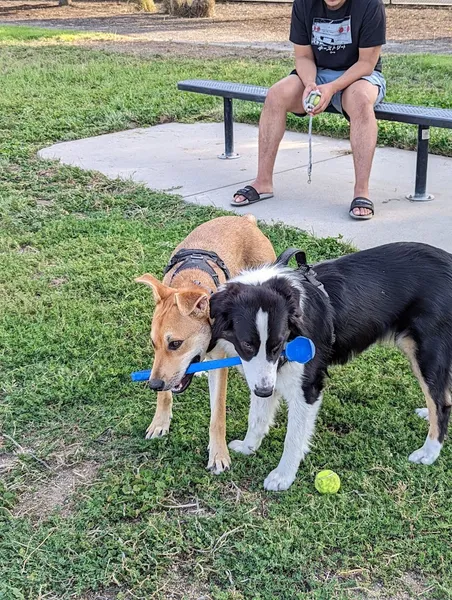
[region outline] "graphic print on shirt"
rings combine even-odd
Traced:
[[[313,18],[312,29],[311,45],[316,46],[319,51],[325,50],[332,54],[336,53],[337,50],[343,49],[348,45],[352,43],[351,22],[351,17],[349,16],[339,20],[331,20],[319,18]]]

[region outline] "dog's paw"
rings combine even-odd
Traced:
[[[442,445],[438,441],[427,439],[423,446],[419,449],[412,453],[409,457],[409,461],[417,464],[421,464],[430,465],[434,463],[438,457],[440,453]]]
[[[415,413],[421,418],[427,421],[429,421],[429,415],[428,408],[424,407],[426,408],[419,408],[415,409]]]
[[[289,489],[296,477],[283,472],[278,471],[278,469],[275,469],[268,475],[264,482],[264,488],[269,491],[283,491]]]
[[[160,419],[154,419],[146,431],[145,439],[152,439],[164,437],[168,434],[170,426],[170,418],[164,419],[158,418]]]
[[[231,465],[231,460],[226,445],[224,449],[209,449],[209,459],[207,467],[207,470],[211,471],[213,474],[218,475],[221,473],[229,470]]]
[[[245,443],[245,440],[233,440],[228,444],[229,448],[235,452],[240,453],[246,455],[250,455],[254,453],[256,449],[252,447]]]

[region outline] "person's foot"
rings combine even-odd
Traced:
[[[261,199],[266,199],[273,196],[273,192],[272,185],[262,185],[259,181],[255,181],[250,184],[251,187],[255,189],[259,196],[265,196]],[[249,204],[248,199],[243,195],[234,195],[233,202],[235,206],[245,205]]]
[[[350,217],[357,220],[366,220],[371,219],[374,215],[374,207],[373,202],[363,195],[355,197],[350,206],[349,213]]]
[[[365,216],[372,215],[372,211],[370,209],[362,208],[354,208],[352,211],[355,216]]]

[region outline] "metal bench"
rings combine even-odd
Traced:
[[[418,201],[432,200],[433,196],[426,192],[428,158],[429,130],[430,126],[452,129],[452,109],[446,109],[389,103],[381,103],[375,107],[375,114],[377,119],[413,124],[418,126],[417,154],[416,169],[415,192],[406,196],[411,200]],[[268,91],[266,87],[229,82],[196,79],[182,81],[177,84],[179,90],[222,97],[224,102],[225,152],[218,158],[232,159],[240,156],[234,152],[233,127],[233,99],[245,100],[260,103],[264,102]],[[333,107],[329,107],[327,112],[338,113]]]

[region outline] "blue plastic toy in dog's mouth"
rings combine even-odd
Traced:
[[[299,336],[287,344],[282,354],[289,361],[304,364],[313,359],[315,355],[315,347],[313,342],[308,338]],[[241,364],[241,358],[237,356],[216,360],[192,363],[186,371],[186,375],[190,375],[199,372],[212,370],[227,367],[237,366]],[[148,381],[152,375],[150,370],[134,372],[131,375],[132,381]]]

